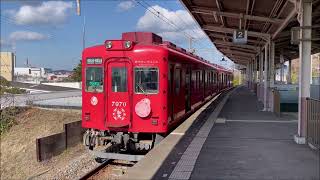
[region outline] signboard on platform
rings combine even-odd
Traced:
[[[238,29],[236,30],[234,30],[233,37],[233,43],[240,44],[246,44],[247,42],[247,32],[246,30]]]

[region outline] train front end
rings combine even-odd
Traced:
[[[163,134],[167,132],[167,66],[167,52],[159,46],[153,45],[158,36],[151,33],[124,33],[122,40],[107,40],[103,45],[87,48],[83,51],[82,64],[82,125],[87,130],[84,136],[84,144],[92,150],[98,147],[103,147],[107,148],[103,157],[112,159],[110,152],[116,153],[135,152],[142,152],[150,150],[154,145],[158,134]]]

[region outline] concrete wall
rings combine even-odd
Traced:
[[[1,58],[0,65],[0,76],[4,77],[6,80],[11,81],[13,80],[14,69],[15,63],[15,54],[11,52],[1,52],[0,55],[0,60]]]
[[[275,86],[278,91],[279,91],[280,95],[281,103],[298,103],[299,88],[297,84],[288,84],[282,85],[276,84]],[[320,99],[320,85],[316,85],[312,84],[310,86],[310,97],[316,99]]]
[[[82,137],[85,130],[83,128],[82,130],[81,121],[75,121],[77,122],[73,122],[65,124],[64,125],[64,132],[58,133],[48,136],[36,139],[36,153],[37,161],[41,161],[50,159],[51,158],[60,154],[67,149],[76,145],[82,142]]]
[[[41,84],[55,86],[63,87],[67,87],[81,89],[81,82],[53,82],[51,83],[43,83]]]

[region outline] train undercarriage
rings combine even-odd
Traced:
[[[91,153],[95,156],[97,161],[100,162],[104,159],[117,159],[133,161],[137,161],[143,158],[144,155],[163,139],[164,135],[160,134],[152,133],[141,133],[121,132],[105,131],[101,131],[89,129],[83,134],[83,142],[85,146],[87,146]]]

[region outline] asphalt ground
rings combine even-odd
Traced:
[[[225,123],[215,124],[205,142],[192,172],[190,179],[226,179],[230,180],[237,179],[247,179],[245,180],[256,179],[310,180],[318,180],[320,171],[319,162],[319,151],[312,150],[306,145],[299,145],[294,142],[293,137],[297,132],[297,121],[294,121],[295,116],[285,115],[278,117],[270,112],[261,112],[262,106],[257,100],[256,96],[245,87],[240,87],[230,97],[220,114],[220,118],[226,119]]]
[[[215,107],[214,103],[208,106],[198,117],[176,146],[171,151],[168,157],[163,161],[161,166],[152,179],[201,179],[234,180],[238,179],[255,180],[265,179],[302,180],[318,180],[320,176],[319,157],[319,151],[312,150],[306,145],[299,145],[294,143],[293,136],[297,131],[297,123],[296,116],[289,114],[283,114],[280,118],[270,112],[263,112],[261,103],[257,101],[256,96],[245,87],[240,87],[232,93],[224,107],[220,113],[219,118],[223,120],[222,123],[215,123],[204,143],[200,145],[201,150],[193,166],[184,166],[193,168],[190,175],[184,176],[179,176],[182,178],[171,178],[176,166],[180,164],[182,157],[199,131],[208,119]],[[154,157],[155,162],[158,157]],[[146,166],[144,171],[148,170]]]

